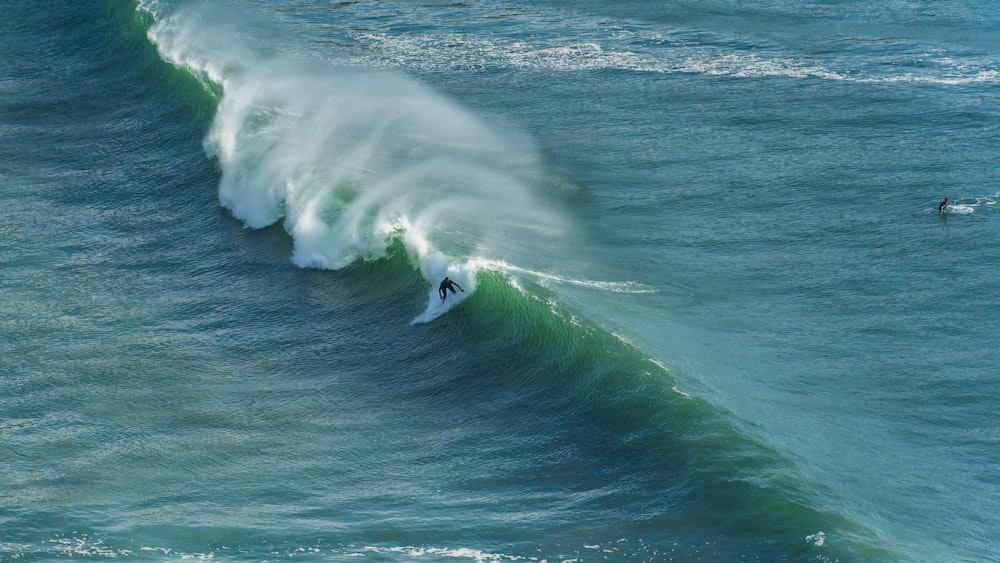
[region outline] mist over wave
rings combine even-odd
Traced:
[[[514,261],[529,253],[540,252],[558,256],[570,227],[567,219],[544,200],[545,174],[537,152],[528,140],[487,125],[454,102],[400,73],[349,68],[318,60],[265,53],[240,34],[240,28],[266,29],[266,24],[241,25],[239,14],[218,6],[194,5],[166,17],[159,17],[148,33],[163,57],[221,90],[217,114],[205,142],[206,153],[217,159],[222,174],[219,201],[250,228],[262,228],[282,220],[294,240],[293,262],[301,267],[341,268],[356,260],[382,257],[394,238],[402,239],[414,263],[432,284],[431,302],[436,294],[436,281],[449,274],[472,290],[476,265],[485,259]],[[144,8],[155,13],[155,4]]]

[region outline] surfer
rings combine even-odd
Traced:
[[[447,294],[447,290],[450,290],[452,294],[455,294],[455,287],[459,287],[457,288],[464,293],[464,289],[457,283],[452,280],[446,276],[439,286],[439,294],[442,301],[446,299]]]
[[[947,197],[940,203],[938,208],[939,212],[944,213],[946,210],[949,204],[949,200]]]

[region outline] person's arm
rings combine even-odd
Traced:
[[[464,294],[464,289],[456,282],[453,281],[454,285],[456,285]]]

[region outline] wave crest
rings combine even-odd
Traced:
[[[542,200],[544,177],[538,151],[521,137],[489,125],[448,98],[398,72],[366,71],[338,66],[325,61],[257,52],[249,38],[240,35],[241,27],[260,30],[263,24],[241,26],[238,13],[208,14],[223,8],[198,6],[158,19],[148,34],[164,58],[222,88],[217,113],[205,142],[206,153],[216,158],[221,171],[219,201],[250,228],[260,228],[282,221],[294,240],[293,262],[302,267],[339,268],[357,260],[382,257],[394,238],[400,238],[425,277],[433,283],[452,268],[475,258],[519,256],[562,239],[569,225],[565,217]]]

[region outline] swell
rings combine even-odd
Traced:
[[[96,7],[75,4],[59,10],[46,10],[30,3],[19,3],[12,9],[43,12],[44,17],[30,17],[11,14],[12,22],[30,21],[24,30],[25,34],[17,43],[31,50],[25,60],[32,66],[33,73],[22,72],[29,76],[45,71],[65,72],[90,77],[85,80],[109,80],[109,75],[128,76],[130,80],[119,80],[131,86],[131,99],[137,99],[155,92],[169,91],[172,96],[181,96],[189,118],[196,119],[211,115],[215,110],[215,100],[202,96],[206,84],[192,79],[191,74],[167,67],[155,56],[155,48],[145,39],[145,32],[151,23],[150,15],[136,9],[136,2],[109,1],[97,3]],[[56,93],[55,89],[38,92],[50,97],[53,108],[66,103],[79,116],[87,117],[90,100],[86,97],[90,84],[86,82],[69,89],[63,83]],[[52,61],[49,67],[37,66],[38,57]],[[61,36],[66,41],[58,42],[49,40],[49,36]],[[21,97],[27,104],[38,101]]]
[[[298,266],[340,269],[359,286],[428,287],[427,309],[435,305],[436,280],[449,273],[468,288],[468,296],[442,320],[413,328],[419,336],[453,342],[463,378],[444,376],[423,381],[413,395],[451,398],[449,402],[525,428],[549,447],[569,447],[558,468],[573,486],[596,497],[584,507],[595,521],[610,521],[664,543],[682,537],[714,538],[702,554],[807,559],[896,558],[850,519],[816,507],[818,497],[789,461],[740,434],[726,412],[677,391],[673,376],[642,353],[555,302],[521,289],[518,277],[533,278],[572,244],[571,220],[548,206],[546,171],[533,149],[515,136],[494,131],[463,110],[407,77],[328,66],[312,61],[278,59],[254,52],[229,31],[218,33],[193,13],[159,14],[147,5],[121,23],[142,28],[176,70],[157,75],[157,87],[188,91],[216,109],[204,147],[221,169],[220,202],[249,227],[261,228],[281,222],[293,240],[293,260]],[[150,54],[136,44],[139,60]],[[199,89],[192,89],[191,76],[199,78]]]
[[[509,448],[519,451],[533,469],[530,479],[584,500],[574,502],[574,520],[602,522],[605,531],[593,533],[594,543],[614,543],[613,533],[628,538],[639,537],[652,546],[676,545],[676,556],[790,558],[796,560],[899,559],[899,555],[884,548],[866,530],[843,515],[817,508],[822,502],[794,464],[738,431],[729,415],[703,399],[680,392],[673,376],[638,350],[559,305],[524,293],[504,273],[480,270],[475,294],[448,316],[448,322],[420,327],[418,335],[449,343],[450,369],[417,385],[408,399],[433,398],[436,410],[460,409],[503,424],[512,438]]]
[[[53,9],[50,5],[32,2],[10,4],[3,22],[4,51],[4,94],[0,103],[0,118],[15,134],[1,152],[4,169],[22,177],[38,179],[33,191],[55,201],[106,208],[119,204],[148,183],[138,182],[123,184],[106,180],[123,177],[139,179],[160,172],[159,161],[172,154],[170,148],[189,141],[199,125],[207,123],[215,110],[215,102],[204,95],[204,86],[190,74],[164,65],[144,35],[150,19],[135,9],[135,3],[116,1],[73,3]],[[136,152],[147,155],[143,166],[121,166]],[[151,132],[146,126],[155,122],[186,124]],[[91,145],[89,159],[77,159],[74,149]],[[68,184],[73,188],[53,189],[57,185]]]

